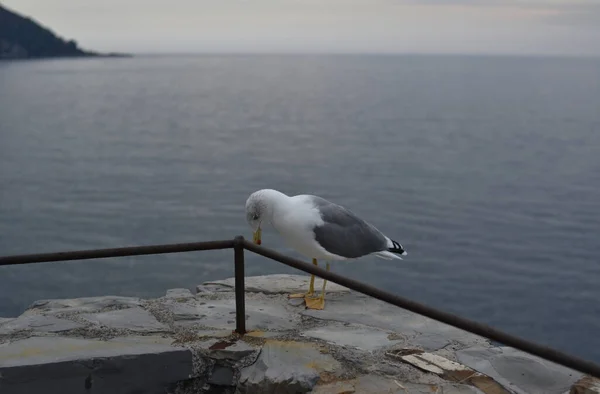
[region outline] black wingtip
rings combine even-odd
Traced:
[[[393,247],[389,248],[388,249],[389,252],[402,255],[406,255],[407,254],[402,245],[396,241],[392,240],[391,240]]]

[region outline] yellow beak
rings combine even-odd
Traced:
[[[253,242],[258,245],[262,244],[261,243],[261,231],[260,227],[254,232],[253,233]]]

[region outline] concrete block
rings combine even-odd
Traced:
[[[169,386],[178,381],[190,378],[192,374],[192,352],[188,349],[171,347],[169,339],[148,336],[142,337],[117,338],[107,341],[49,337],[35,337],[6,344],[0,345],[0,393],[5,394],[39,393],[50,394],[71,394],[94,393],[129,394],[133,393],[164,394]]]

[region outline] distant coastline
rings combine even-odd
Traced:
[[[36,21],[28,17],[20,15],[6,8],[0,4],[0,60],[34,59],[88,57],[132,57],[132,54],[111,52],[112,53],[101,53],[80,48],[75,40],[66,40],[58,36],[48,28],[44,27]]]

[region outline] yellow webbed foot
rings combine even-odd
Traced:
[[[325,302],[324,297],[307,297],[309,296],[305,297],[305,301],[307,309],[323,310],[324,308]]]
[[[305,298],[306,307],[309,309],[322,310],[324,309],[325,301],[325,296],[326,292],[325,291],[327,280],[324,280],[320,297],[313,297],[307,294]],[[329,261],[326,265],[326,270],[329,271],[330,267]],[[313,284],[311,281],[311,291],[313,288]]]

